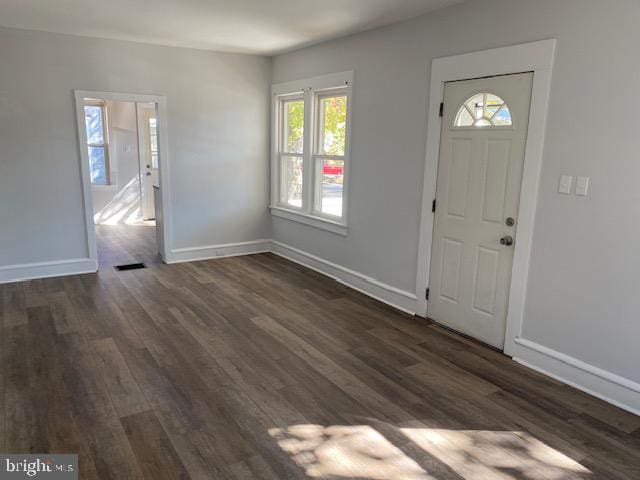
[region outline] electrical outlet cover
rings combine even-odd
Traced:
[[[571,194],[571,192],[573,181],[573,177],[568,175],[561,175],[559,185],[558,192],[562,194]]]
[[[590,177],[586,177],[578,176],[576,182],[576,195],[582,196],[586,196],[588,194],[588,190],[590,181]]]

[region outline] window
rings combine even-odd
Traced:
[[[280,190],[280,203],[286,205],[297,208],[302,208],[303,204],[302,196],[304,164],[303,159],[304,124],[304,99],[301,95],[289,98],[285,98],[280,101],[281,129],[279,154],[280,160],[281,183]]]
[[[110,183],[108,148],[108,137],[106,127],[106,108],[103,102],[97,102],[95,103],[88,103],[84,106],[87,141],[91,183],[95,185],[109,185]]]
[[[481,127],[512,126],[511,112],[505,102],[499,97],[493,94],[484,92],[477,94],[468,99],[459,109],[456,116],[454,124],[457,127]]]
[[[298,82],[274,86],[274,155],[272,173],[272,214],[309,224],[346,235],[347,172],[348,168],[350,101],[352,90],[352,71]]]
[[[158,167],[158,149],[157,126],[157,119],[154,117],[150,117],[149,121],[150,145],[151,161],[152,168],[157,169]]]
[[[346,128],[348,101],[346,92],[333,92],[333,93],[317,96],[316,112],[318,112],[316,153],[314,157],[316,166],[315,205],[315,211],[338,218],[343,216],[345,146],[346,142]]]

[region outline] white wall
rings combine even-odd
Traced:
[[[168,128],[174,232],[173,247],[180,248],[239,242],[269,237],[270,228],[266,205],[268,201],[268,133],[265,128],[269,113],[270,59],[261,57],[229,54],[0,28],[0,200],[0,269],[12,265],[83,258],[88,256],[83,219],[79,156],[73,89],[166,95],[168,110]]]
[[[523,337],[578,361],[634,382],[640,382],[640,280],[640,256],[635,249],[640,237],[640,118],[637,114],[640,70],[636,52],[640,41],[640,4],[635,0],[476,0],[393,26],[345,38],[276,57],[273,64],[273,83],[351,69],[355,70],[349,237],[345,238],[283,219],[273,218],[273,238],[411,293],[415,291],[416,265],[422,185],[425,159],[427,96],[432,58],[555,37],[558,42],[525,314]],[[557,195],[558,177],[562,173],[592,177],[589,197]],[[637,395],[631,408],[640,409]]]

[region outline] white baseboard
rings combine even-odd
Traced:
[[[516,338],[516,347],[513,359],[517,362],[612,404],[640,416],[640,384],[632,381],[536,343],[522,338]]]
[[[287,259],[330,277],[343,284],[406,313],[415,314],[416,304],[416,298],[415,294],[383,283],[377,280],[293,247],[276,241],[272,241],[272,252]]]
[[[271,250],[271,240],[266,239],[252,241],[215,245],[174,249],[170,250],[170,256],[165,261],[169,264],[212,259],[268,252]]]
[[[72,275],[78,274],[93,273],[97,271],[97,264],[95,260],[88,258],[81,258],[77,259],[73,259],[24,264],[4,266],[0,266],[0,283],[6,283],[23,281],[33,279]]]

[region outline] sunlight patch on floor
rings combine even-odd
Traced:
[[[506,480],[510,479],[551,480],[587,479],[591,473],[583,466],[524,432],[498,431],[466,431],[420,428],[402,428],[396,430],[407,439],[412,448],[407,449],[405,445],[396,445],[374,428],[368,425],[346,426],[295,425],[284,429],[273,429],[269,432],[277,441],[279,446],[312,478],[327,476],[352,477],[374,480],[434,480],[451,477],[438,476],[438,472],[448,471],[468,480]]]
[[[586,468],[560,452],[546,445],[525,432],[499,431],[462,431],[440,429],[402,428],[402,432],[424,451],[451,467],[457,473],[465,479],[504,479],[521,478],[547,480],[562,480],[586,478],[590,473]]]
[[[282,449],[290,454],[296,463],[305,469],[308,476],[315,477],[334,475],[348,477],[359,477],[380,480],[404,479],[411,480],[433,479],[412,459],[407,456],[378,432],[370,426],[336,426],[324,427],[317,425],[297,425],[290,427],[285,431],[275,430],[270,432],[277,440]]]
[[[142,221],[142,215],[140,203],[140,186],[139,179],[136,175],[127,185],[121,189],[107,205],[98,212],[94,214],[94,223],[103,225],[132,224],[140,224]]]

